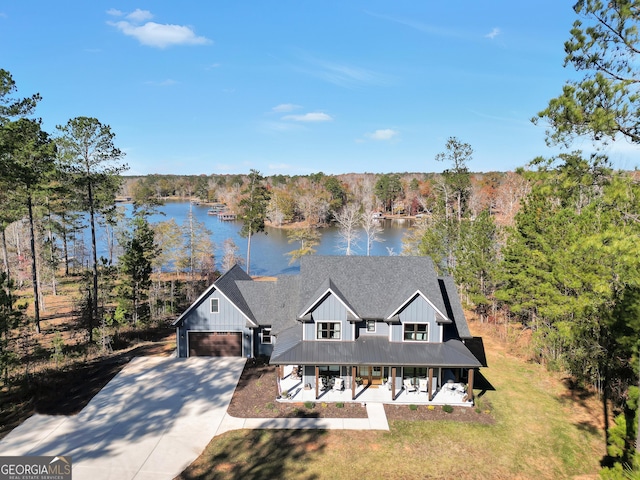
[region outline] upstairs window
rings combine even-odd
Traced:
[[[376,324],[375,320],[367,320],[366,323],[366,331],[371,333],[376,331]]]
[[[262,343],[265,344],[271,344],[272,342],[271,331],[271,327],[264,327],[262,330]]]
[[[404,341],[415,341],[428,342],[428,324],[404,324]]]
[[[321,340],[326,339],[332,339],[339,340],[341,337],[341,322],[318,322],[317,325],[317,339]]]
[[[219,313],[219,299],[215,298],[211,298],[213,299],[210,299],[210,312],[213,313]]]

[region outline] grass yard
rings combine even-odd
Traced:
[[[177,478],[182,480],[201,479],[362,479],[367,478],[432,479],[525,479],[596,478],[600,459],[605,452],[598,401],[587,396],[578,397],[566,387],[561,377],[547,372],[545,368],[510,355],[502,345],[478,331],[479,326],[473,325],[474,334],[484,336],[489,368],[481,371],[496,389],[485,394],[496,422],[492,424],[444,421],[390,421],[391,432],[359,431],[289,431],[267,430],[229,432],[212,440],[203,454]],[[483,409],[483,399],[479,399],[478,407]]]

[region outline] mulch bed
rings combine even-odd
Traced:
[[[277,393],[276,374],[275,367],[268,365],[263,359],[248,359],[228,409],[228,415],[240,418],[281,418],[285,417],[312,418],[367,418],[366,409],[359,403],[344,402],[340,409],[336,403],[323,402],[314,404],[312,408],[308,408],[304,403],[278,402],[276,399]]]
[[[228,409],[228,415],[240,418],[272,418],[295,417],[336,418],[367,418],[366,409],[359,403],[353,403],[345,402],[342,408],[338,408],[336,403],[316,403],[313,408],[308,408],[302,403],[276,402],[277,391],[275,367],[269,365],[263,360],[248,359]],[[433,406],[432,409],[424,405],[420,405],[413,411],[409,405],[384,405],[388,420],[406,420],[410,421],[431,420],[444,420],[485,423],[493,423],[494,419],[485,400],[482,412],[470,407],[454,407],[451,413],[445,412],[441,406]]]

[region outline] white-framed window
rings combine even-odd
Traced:
[[[339,340],[341,337],[341,322],[317,322],[317,334],[316,338],[320,340],[327,339],[332,339]]]
[[[263,327],[262,332],[262,343],[265,344],[271,344],[272,342],[271,331],[271,327]]]
[[[428,342],[428,324],[406,323],[408,324],[404,324],[404,341],[415,341]]]
[[[213,313],[219,313],[219,299],[217,298],[211,298],[210,301],[210,312]]]
[[[366,331],[372,333],[376,331],[376,324],[375,320],[367,320],[366,323]]]

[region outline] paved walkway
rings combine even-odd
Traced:
[[[387,420],[383,404],[379,403],[366,403],[368,418],[247,418],[237,418],[226,414],[215,435],[219,435],[228,431],[242,429],[325,429],[348,430],[389,430],[389,426]]]

